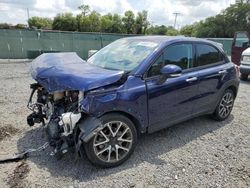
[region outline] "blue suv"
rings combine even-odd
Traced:
[[[53,154],[59,159],[65,153],[72,150],[81,155],[85,153],[90,161],[95,164],[104,167],[116,166],[127,160],[132,153],[136,145],[138,136],[142,133],[151,133],[201,115],[210,114],[215,119],[221,121],[226,119],[231,113],[238,89],[239,81],[235,65],[229,61],[220,45],[211,41],[193,38],[158,36],[140,36],[120,39],[108,45],[97,52],[86,61],[82,60],[76,53],[58,53],[42,54],[31,63],[31,76],[38,82],[30,85],[32,90],[28,105],[28,107],[34,112],[27,117],[27,122],[31,127],[35,123],[41,123],[45,125],[50,145],[54,148]],[[32,102],[33,94],[37,93],[36,102]]]

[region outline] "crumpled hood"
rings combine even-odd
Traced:
[[[32,61],[31,66],[31,74],[34,79],[46,89],[50,93],[57,91],[72,90],[77,90],[86,91],[117,82],[122,76],[124,72],[122,71],[109,70],[98,67],[90,64],[83,60],[74,52],[69,52],[65,53],[45,53],[41,55]]]

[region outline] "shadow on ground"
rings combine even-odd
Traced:
[[[139,141],[134,153],[130,158],[130,159],[118,167],[110,169],[101,169],[94,166],[85,158],[76,158],[76,154],[68,154],[62,159],[58,161],[53,157],[48,154],[52,151],[50,147],[44,151],[34,154],[28,159],[35,163],[39,168],[43,168],[50,172],[52,176],[58,177],[61,176],[72,177],[73,180],[82,181],[88,181],[96,179],[99,177],[105,177],[137,166],[144,162],[147,162],[156,165],[161,165],[171,162],[169,161],[161,160],[160,156],[172,150],[182,147],[188,143],[206,134],[210,134],[232,122],[234,118],[232,114],[228,119],[222,122],[217,122],[206,116],[193,119],[164,130],[148,135],[144,135],[140,137]],[[46,141],[44,128],[40,127],[39,128],[35,128],[27,132],[23,137],[19,139],[17,144],[19,152],[29,148],[35,148],[40,146]]]
[[[242,80],[241,79],[240,84],[250,85],[250,77],[248,77],[248,79],[244,81]]]

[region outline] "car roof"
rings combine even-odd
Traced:
[[[157,53],[158,53],[167,46],[172,44],[176,42],[194,42],[208,44],[208,45],[210,44],[215,47],[224,54],[225,54],[223,49],[221,45],[219,45],[219,43],[209,40],[205,39],[191,37],[179,36],[161,36],[155,35],[157,36],[140,36],[126,37],[127,40],[133,40],[144,41],[157,42],[160,47],[155,51],[154,50],[153,55],[149,56],[146,61],[146,63],[151,62],[153,57],[155,57]],[[140,65],[136,70],[134,70],[132,74],[139,75],[143,74],[145,71],[145,65],[141,64]],[[125,38],[120,39],[121,40]],[[226,55],[225,56],[226,58]]]
[[[149,41],[156,42],[160,44],[166,43],[179,42],[184,41],[197,42],[201,42],[208,43],[212,44],[221,49],[221,48],[218,43],[210,40],[198,38],[193,37],[177,36],[173,36],[155,35],[151,35],[147,36],[138,36],[126,37],[126,39],[131,40]]]

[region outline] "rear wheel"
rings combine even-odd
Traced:
[[[227,89],[224,93],[214,113],[213,114],[214,119],[215,119],[219,121],[223,121],[223,120],[227,119],[231,112],[234,104],[235,95],[233,91],[231,89]]]
[[[84,145],[85,151],[88,158],[92,163],[104,167],[111,167],[116,166],[122,163],[127,160],[134,150],[135,146],[137,142],[137,134],[136,129],[134,125],[131,120],[124,116],[117,114],[108,114],[100,118],[103,125],[104,125],[103,129],[98,132],[91,140]]]
[[[248,75],[246,74],[241,74],[240,77],[240,79],[246,81],[248,79]]]

